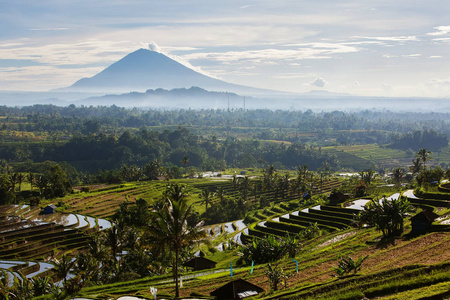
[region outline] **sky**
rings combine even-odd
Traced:
[[[210,76],[232,83],[268,89],[301,93],[317,90],[366,96],[427,97],[450,97],[450,2],[446,0],[357,0],[321,0],[309,1],[295,0],[275,1],[257,0],[249,1],[163,0],[39,0],[0,0],[0,90],[42,91],[69,86],[79,79],[92,76],[129,53],[141,48],[148,48],[159,51]]]

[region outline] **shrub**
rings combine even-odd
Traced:
[[[384,236],[391,236],[401,234],[403,231],[403,225],[404,219],[409,208],[409,201],[401,197],[397,199],[388,200],[384,198],[380,201],[372,200],[364,209],[359,216],[360,221],[372,226],[376,226],[382,232]]]
[[[284,242],[281,238],[270,235],[266,238],[262,239],[254,237],[251,244],[240,246],[241,258],[245,263],[250,264],[252,261],[257,264],[265,263],[275,261],[281,259],[285,255],[287,250]]]
[[[286,281],[289,277],[289,275],[285,274],[282,268],[278,270],[278,266],[272,267],[272,265],[268,263],[267,268],[264,272],[265,274],[268,278],[270,282],[271,290],[273,291],[277,291],[278,289],[278,284],[282,282],[283,278],[285,281],[285,287],[287,287]]]
[[[361,269],[361,266],[364,261],[368,256],[364,257],[359,257],[357,261],[355,261],[349,256],[346,258],[341,258],[341,259],[338,263],[338,267],[333,267],[334,270],[337,274],[337,276],[343,276],[352,272],[355,274]]]

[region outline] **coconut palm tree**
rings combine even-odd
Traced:
[[[16,179],[19,185],[19,193],[21,190],[21,186],[23,182],[25,179],[25,175],[22,173],[18,173]]]
[[[169,252],[172,257],[172,270],[175,281],[175,298],[179,298],[178,274],[178,270],[180,255],[185,247],[200,241],[206,234],[200,230],[201,223],[194,227],[188,226],[188,219],[192,212],[192,206],[188,204],[185,186],[176,184],[168,186],[164,194],[163,202],[158,205],[154,211],[148,229],[149,237],[155,251],[159,253]]]
[[[384,237],[400,234],[403,232],[404,226],[404,219],[406,216],[409,209],[409,201],[401,197],[397,199],[388,200],[384,198],[379,201],[377,200],[372,200],[359,215],[359,220],[371,226],[375,226],[382,232]]]
[[[45,177],[41,175],[35,179],[35,183],[39,190],[41,198],[43,196],[44,192],[47,188],[49,184],[48,179]]]
[[[14,194],[15,192],[15,185],[16,187],[18,173],[12,173],[10,177],[11,186],[11,190]]]
[[[123,245],[123,241],[122,239],[123,235],[123,231],[121,227],[117,224],[116,223],[112,223],[112,225],[110,229],[106,232],[105,241],[104,240],[105,245],[109,247],[111,251],[110,252],[112,260],[114,272],[117,276],[118,268],[118,262],[117,255],[121,253],[121,250]]]
[[[226,202],[223,201],[225,201],[225,197],[226,193],[223,187],[221,185],[217,190],[217,195],[219,198],[222,205]]]
[[[409,167],[413,174],[414,175],[418,174],[422,170],[423,164],[422,160],[418,157],[416,157],[416,158],[412,160],[413,165]]]
[[[424,148],[422,148],[417,152],[416,157],[421,160],[423,164],[423,168],[426,169],[426,163],[427,161],[432,159],[432,157],[430,155],[433,153],[430,151],[428,151]]]
[[[69,273],[74,266],[75,263],[74,260],[65,254],[60,258],[62,259],[58,260],[55,260],[54,263],[55,265],[54,270],[58,277],[63,279],[64,286],[66,283],[66,279]]]
[[[30,172],[27,175],[27,179],[30,184],[30,191],[34,190],[33,189],[33,185],[35,181],[35,178],[34,173]]]
[[[215,193],[210,190],[212,189],[208,188],[206,188],[202,190],[201,195],[202,200],[202,204],[205,203],[205,212],[208,208],[208,204],[209,205],[212,199],[215,195]]]
[[[394,182],[396,185],[400,185],[402,180],[405,175],[405,173],[403,169],[401,168],[395,168],[392,170],[393,174],[392,177]]]

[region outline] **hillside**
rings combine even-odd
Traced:
[[[181,276],[182,280],[181,297],[208,298],[211,292],[234,279],[242,278],[264,289],[257,299],[363,299],[427,299],[432,296],[436,299],[447,297],[450,284],[450,239],[448,223],[450,219],[449,202],[450,196],[445,193],[428,192],[417,197],[410,191],[406,194],[416,207],[411,215],[421,212],[421,206],[433,209],[440,217],[428,232],[423,234],[412,234],[410,218],[406,218],[404,234],[396,238],[382,239],[381,233],[372,227],[357,227],[353,221],[357,212],[354,199],[338,205],[319,204],[321,197],[315,197],[309,201],[302,201],[297,195],[287,195],[283,198],[281,193],[259,191],[260,195],[268,198],[273,203],[263,209],[254,210],[249,214],[252,221],[245,226],[241,219],[205,227],[212,244],[199,247],[208,258],[218,263],[215,269],[194,272],[185,270]],[[15,256],[15,260],[38,260],[43,267],[49,264],[41,261],[39,255],[54,255],[60,259],[63,251],[72,255],[86,247],[87,237],[82,235],[94,230],[97,225],[96,217],[110,218],[123,202],[131,204],[141,198],[151,203],[162,196],[166,183],[155,181],[117,186],[93,186],[90,192],[77,193],[60,200],[64,202],[65,211],[78,215],[78,222],[64,225],[69,227],[64,230],[60,227],[53,229],[51,233],[44,234],[36,228],[22,229],[27,235],[22,237],[2,231],[3,242],[0,247],[6,254],[10,245],[20,245],[21,253]],[[249,241],[253,236],[264,237],[270,234],[283,236],[288,232],[293,234],[309,227],[308,222],[317,222],[322,234],[301,242],[301,248],[294,258],[284,258],[271,264],[287,275],[277,291],[271,291],[269,279],[265,274],[268,264],[257,264],[253,267],[238,262],[241,248],[230,241],[242,242]],[[170,274],[134,279],[134,274],[128,282],[123,278],[114,283],[87,286],[77,293],[77,297],[92,299],[116,298],[126,295],[140,296],[150,298],[149,285],[158,288],[158,297],[173,298],[174,288]],[[204,204],[200,196],[202,189],[223,189],[227,198],[237,198],[240,192],[226,174],[223,178],[177,180],[189,186],[190,201],[198,212],[204,211]],[[355,259],[368,256],[357,274],[338,277],[333,269],[341,259],[349,256]],[[27,218],[35,216],[39,209],[29,209],[24,206],[16,206],[1,211]],[[319,195],[341,185],[339,180],[330,179],[323,183],[318,183],[315,194]],[[32,261],[14,268],[30,274],[39,266]],[[49,244],[53,240],[64,233],[66,237],[58,244]],[[217,205],[221,200],[218,195],[214,195],[210,205]],[[385,187],[385,193],[392,194],[397,189]],[[18,226],[8,223],[2,218],[1,226]],[[89,216],[84,223],[80,218],[81,214]],[[233,278],[230,277],[230,267],[233,263]],[[41,276],[53,274],[47,269]],[[33,247],[39,247],[43,252],[35,252]],[[294,260],[298,261],[298,273]],[[248,199],[254,201],[253,195]]]

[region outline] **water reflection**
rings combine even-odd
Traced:
[[[245,228],[247,227],[243,221],[244,220],[237,220],[239,221],[235,221],[235,225],[236,225],[238,231],[240,231]]]
[[[111,228],[111,222],[107,220],[98,218],[97,221],[97,222],[99,226],[99,230],[103,230]]]
[[[91,223],[86,219],[89,218],[83,215],[77,214],[76,213],[77,219],[78,217],[79,222],[78,226],[75,228],[82,228],[89,225]],[[95,224],[95,218],[94,220],[94,226]],[[91,227],[92,229],[92,226]]]
[[[354,209],[363,210],[366,204],[372,200],[364,199],[359,199],[350,202],[348,202],[352,204],[351,205],[344,207],[347,208]]]
[[[224,229],[227,233],[231,233],[235,232],[234,228],[232,224],[232,222],[229,222],[224,224]]]
[[[37,271],[33,273],[26,275],[26,278],[30,279],[37,275],[49,270],[50,269],[51,269],[55,266],[52,264],[43,262],[39,262],[40,269]]]
[[[72,214],[53,214],[53,216],[47,220],[49,220],[54,222],[57,224],[70,227],[73,226],[77,225],[79,223],[78,218],[76,215]]]

